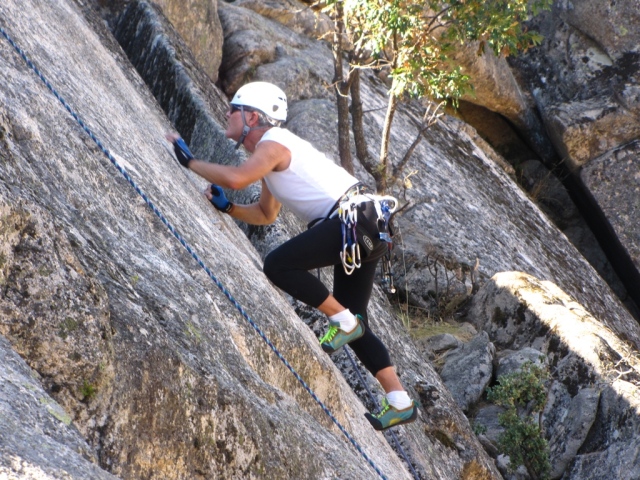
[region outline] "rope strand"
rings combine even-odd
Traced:
[[[34,72],[89,136],[113,165],[118,170],[144,201],[210,278],[220,290],[235,307],[242,316],[247,321],[293,375],[362,456],[382,479],[387,479],[370,457],[368,457],[362,448],[341,424],[328,408],[302,378],[254,321],[250,317],[244,309],[204,263],[197,254],[131,177],[77,114],[68,104],[22,50],[7,33],[4,28],[0,27],[0,32],[7,40],[25,62]]]
[[[349,349],[345,349],[346,354],[350,361],[361,383],[364,387],[371,401],[378,410],[380,406],[368,386],[354,358]],[[414,479],[419,480],[419,476],[402,447],[395,433],[391,429],[389,431],[396,447],[411,470]]]

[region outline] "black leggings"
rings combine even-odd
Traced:
[[[334,265],[334,283],[333,294],[337,301],[352,312],[361,316],[365,325],[365,332],[363,336],[349,345],[366,368],[375,376],[377,372],[392,365],[387,348],[369,327],[367,308],[372,291],[378,261],[385,253],[388,245],[378,239],[377,229],[375,225],[376,213],[370,201],[359,209],[358,223],[360,227],[369,232],[374,248],[362,261],[361,267],[354,270],[350,276],[345,273],[339,255],[342,248],[341,221],[337,218],[326,220],[286,242],[268,254],[264,262],[264,271],[268,278],[278,287],[295,298],[315,308],[322,304],[331,293],[311,271],[318,268]],[[363,254],[365,249],[361,247]]]

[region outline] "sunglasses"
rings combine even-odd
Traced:
[[[230,107],[229,113],[230,115],[238,111],[244,110],[246,112],[252,112],[253,110],[245,106],[239,106],[231,104]]]

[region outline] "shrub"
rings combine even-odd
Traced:
[[[536,419],[544,407],[546,396],[545,382],[548,378],[548,371],[544,367],[527,361],[519,371],[499,377],[497,386],[488,389],[487,397],[489,401],[506,408],[506,411],[499,416],[499,424],[505,428],[499,439],[499,447],[510,459],[510,466],[524,465],[528,472],[535,480],[548,480],[551,467],[549,456],[549,448],[540,426]]]

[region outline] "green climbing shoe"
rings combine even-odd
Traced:
[[[386,396],[382,401],[382,410],[377,414],[366,413],[365,416],[377,432],[395,426],[414,422],[418,415],[418,410],[416,404],[412,400],[412,405],[402,410],[399,410],[389,404]]]
[[[349,332],[341,331],[339,322],[330,322],[329,329],[325,335],[319,339],[322,348],[325,352],[330,354],[335,352],[345,345],[363,336],[364,334],[365,328],[360,315],[356,315],[357,325]]]

